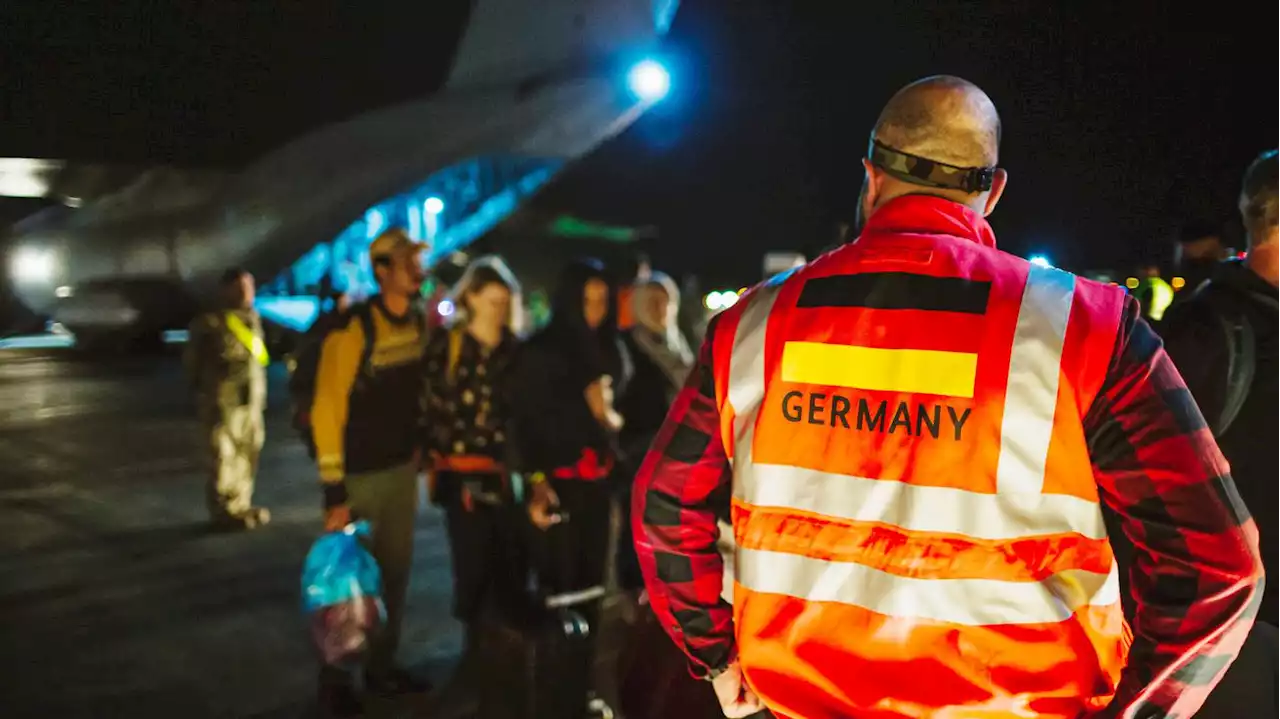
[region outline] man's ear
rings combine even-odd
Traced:
[[[871,209],[875,207],[877,201],[879,196],[880,184],[877,170],[869,159],[863,158],[862,163],[864,170],[864,191],[862,195],[861,201],[863,205],[862,210],[865,216],[869,216]]]
[[[863,158],[863,169],[865,173],[863,180],[863,196],[861,196],[861,211],[863,211],[863,217],[870,217],[878,204],[881,197],[881,192],[884,187],[884,173],[880,170],[870,160]]]
[[[992,187],[987,197],[983,213],[984,217],[989,216],[994,210],[1000,199],[1007,184],[1008,174],[1006,170],[1002,168],[997,168],[994,173]]]

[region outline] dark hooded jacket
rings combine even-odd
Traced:
[[[548,326],[525,342],[518,353],[512,386],[513,428],[522,470],[549,473],[558,468],[572,466],[581,458],[585,449],[594,450],[598,456],[616,457],[616,439],[593,417],[585,398],[585,391],[590,384],[605,375],[611,377],[615,396],[620,395],[630,376],[630,361],[618,337],[616,295],[601,266],[596,261],[573,262],[562,272],[552,299],[552,317]],[[608,314],[599,328],[593,331],[586,326],[583,308],[584,286],[592,279],[600,279],[610,285]]]
[[[1218,443],[1231,467],[1231,473],[1241,497],[1257,523],[1267,579],[1258,621],[1277,623],[1277,534],[1280,522],[1277,512],[1280,467],[1274,442],[1280,431],[1280,404],[1278,383],[1277,344],[1277,290],[1238,260],[1221,263],[1210,281],[1184,303],[1171,309],[1161,330],[1166,348],[1211,427],[1222,414],[1228,391],[1229,348],[1218,315],[1234,323],[1246,317],[1254,333],[1255,374],[1246,398],[1231,426],[1217,436]]]

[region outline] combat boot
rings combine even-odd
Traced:
[[[271,516],[268,509],[260,507],[252,507],[241,514],[247,529],[252,529],[264,526],[270,522]]]
[[[223,531],[235,531],[252,530],[265,525],[270,522],[270,512],[264,508],[251,508],[242,512],[222,514],[213,518],[213,524],[216,529]]]

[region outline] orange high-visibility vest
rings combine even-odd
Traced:
[[[1123,291],[1030,263],[965,239],[936,235],[881,234],[840,248],[782,280],[759,286],[721,317],[713,346],[722,435],[733,464],[733,528],[736,542],[734,616],[740,662],[749,684],[777,715],[794,719],[922,717],[1073,717],[1109,702],[1127,658],[1130,635],[1121,613],[1117,570],[1102,518],[1082,421],[1103,382],[1122,316]]]

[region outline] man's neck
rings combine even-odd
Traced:
[[[404,316],[409,311],[410,301],[408,295],[383,293],[381,297],[382,304],[389,314],[398,317]]]
[[[1280,286],[1280,274],[1277,270],[1280,251],[1280,243],[1275,240],[1252,247],[1245,258],[1245,263],[1248,268],[1273,286]]]
[[[473,321],[467,324],[467,331],[482,345],[489,348],[497,346],[501,341],[503,333],[501,327],[495,326],[488,323],[482,323]]]

